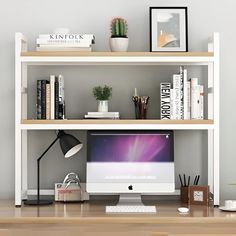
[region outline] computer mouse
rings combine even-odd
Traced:
[[[181,213],[188,213],[189,211],[189,209],[185,207],[182,207],[178,208],[178,211]]]

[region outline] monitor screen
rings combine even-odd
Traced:
[[[173,162],[172,147],[172,138],[169,132],[160,133],[120,133],[114,132],[116,133],[91,133],[89,139],[89,150],[88,161],[91,162]]]
[[[126,187],[131,184],[134,185],[138,192],[173,191],[174,181],[174,176],[173,131],[147,131],[143,130],[141,131],[88,131],[88,138],[87,161],[87,180],[88,192],[125,192],[130,190]]]

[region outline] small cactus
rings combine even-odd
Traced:
[[[122,18],[114,18],[111,22],[111,36],[112,38],[119,37],[127,38],[128,25],[126,20]]]

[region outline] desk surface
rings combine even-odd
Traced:
[[[115,201],[92,201],[83,204],[73,203],[64,204],[62,203],[56,203],[50,206],[33,207],[31,206],[23,206],[17,209],[12,201],[0,201],[0,223],[48,223],[74,223],[78,224],[83,223],[96,223],[133,224],[146,223],[144,224],[167,223],[172,223],[176,224],[187,223],[236,223],[236,213],[232,212],[223,212],[216,208],[204,206],[189,206],[190,210],[189,214],[183,215],[179,214],[177,210],[178,207],[183,206],[181,203],[172,201],[166,201],[152,202],[154,201],[143,202],[147,205],[156,205],[157,209],[157,214],[105,214],[105,205],[114,205]]]

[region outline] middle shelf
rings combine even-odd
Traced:
[[[95,119],[89,119],[73,120],[67,119],[69,120],[22,120],[20,125],[22,130],[55,130],[59,129],[68,130],[89,130],[96,129],[94,130],[113,129],[123,129],[127,130],[138,129],[155,129],[164,130],[168,129],[173,130],[207,130],[214,129],[214,120],[148,120],[150,119],[144,120],[138,120],[128,119],[124,120],[114,119],[109,120]]]

